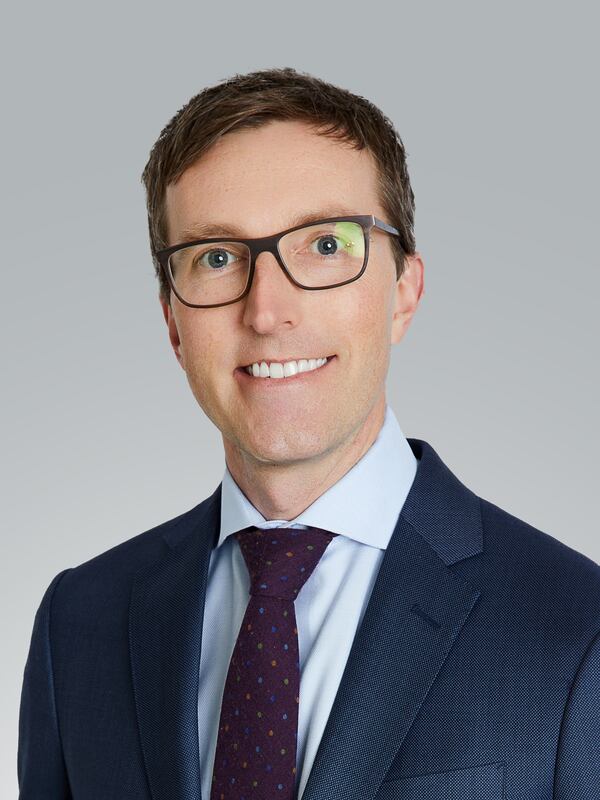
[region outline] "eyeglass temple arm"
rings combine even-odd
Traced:
[[[396,236],[400,236],[400,232],[394,227],[379,219],[374,216],[374,222],[376,227]]]

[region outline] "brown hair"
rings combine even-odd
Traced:
[[[260,126],[272,120],[303,120],[315,126],[317,133],[342,140],[359,150],[367,147],[376,163],[381,204],[389,217],[386,221],[400,230],[400,238],[391,239],[398,279],[403,272],[405,254],[415,254],[414,223],[414,196],[409,179],[404,146],[392,123],[374,104],[362,97],[303,72],[287,67],[266,69],[245,74],[238,74],[216,85],[206,88],[187,102],[166,125],[152,148],[141,178],[145,187],[151,250],[162,298],[169,303],[170,291],[155,254],[158,250],[168,247],[166,228],[165,200],[166,186],[172,183],[222,136],[231,131]]]

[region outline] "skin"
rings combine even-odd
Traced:
[[[221,432],[227,466],[240,489],[266,519],[292,520],[342,477],[373,444],[385,419],[385,383],[392,346],[403,338],[423,294],[423,262],[419,253],[408,258],[403,276],[397,281],[390,236],[375,229],[371,234],[369,262],[361,278],[345,286],[321,291],[305,291],[290,282],[271,253],[260,253],[250,294],[237,303],[206,310],[186,307],[171,292],[171,305],[160,299],[171,345],[199,405]],[[272,121],[261,128],[228,133],[166,189],[166,201],[169,245],[181,241],[181,230],[197,222],[209,222],[236,225],[247,238],[270,235],[292,226],[293,215],[326,209],[324,216],[371,213],[390,223],[378,200],[375,163],[369,152],[353,150],[349,145],[318,134],[311,127],[300,121]],[[335,354],[333,362],[298,381],[267,379],[240,380],[235,370],[254,361],[320,357]]]

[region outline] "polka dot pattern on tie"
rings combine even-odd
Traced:
[[[250,598],[233,651],[224,688],[214,765],[210,800],[296,800],[296,754],[299,695],[299,653],[294,601],[316,566],[335,534],[319,528],[272,528],[264,530],[252,527],[235,534],[250,574]]]

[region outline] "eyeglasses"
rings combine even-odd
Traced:
[[[251,239],[233,238],[208,238],[174,245],[156,252],[156,256],[175,295],[183,304],[196,308],[207,308],[227,305],[239,301],[249,293],[253,279],[256,259],[261,252],[269,252],[273,254],[282,270],[295,285],[306,290],[322,290],[344,285],[357,280],[366,269],[369,252],[370,231],[375,228],[394,236],[400,237],[398,230],[371,214],[329,218],[293,227],[271,236]]]

